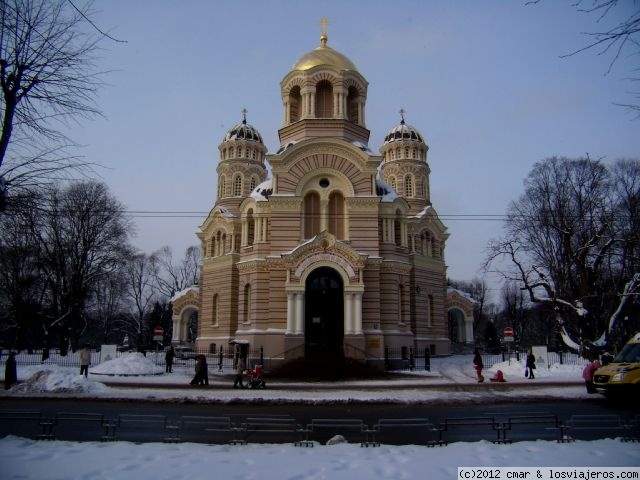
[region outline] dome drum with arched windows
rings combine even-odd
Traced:
[[[239,204],[244,196],[248,195],[257,185],[266,179],[267,173],[264,162],[267,149],[258,130],[246,121],[247,110],[243,109],[243,121],[235,125],[225,134],[221,143],[218,148],[220,153],[220,161],[216,169],[218,176],[218,193],[217,198],[224,201],[224,205],[228,207],[232,204]]]
[[[188,302],[175,299],[173,342],[184,342],[185,322],[192,321],[195,309],[198,315],[196,347],[214,353],[227,352],[230,340],[248,341],[254,349],[261,348],[271,371],[284,364],[319,361],[326,357],[349,360],[384,368],[385,349],[448,355],[450,349],[445,249],[449,234],[430,203],[428,147],[423,135],[403,119],[386,134],[378,156],[368,148],[369,132],[364,125],[368,82],[347,57],[326,45],[326,32],[322,33],[321,46],[301,57],[280,83],[284,114],[283,126],[278,130],[281,145],[269,156],[261,134],[244,119],[225,134],[219,146],[217,201],[198,231],[203,253],[198,291],[192,290]]]

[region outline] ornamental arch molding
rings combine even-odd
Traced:
[[[172,319],[173,326],[172,339],[172,343],[179,344],[189,341],[188,334],[188,327],[194,315],[198,315],[200,310],[200,295],[198,287],[192,287],[177,294],[171,299],[173,312]]]

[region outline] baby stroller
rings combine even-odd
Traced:
[[[248,386],[251,388],[266,388],[266,384],[263,378],[262,379],[263,373],[263,365],[255,365],[253,369],[247,369],[248,381]]]

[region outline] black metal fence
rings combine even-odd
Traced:
[[[195,369],[196,355],[203,355],[207,361],[209,370],[228,371],[235,369],[236,352],[234,347],[225,348],[221,347],[214,353],[207,349],[196,349],[178,354],[174,359],[174,365],[186,367],[188,369]],[[17,351],[16,360],[17,365],[56,365],[64,367],[80,367],[79,350],[74,352],[70,351],[63,354],[57,349],[31,349],[27,350]],[[264,352],[262,347],[255,349],[248,349],[247,367],[253,368],[257,363],[269,368],[269,359],[264,357]],[[144,356],[148,358],[156,365],[165,368],[165,349],[143,351]],[[99,349],[91,350],[91,365],[98,365],[101,361],[101,353]],[[120,358],[135,351],[122,351],[118,350],[115,358]],[[1,350],[0,355],[0,361],[4,361],[10,350]]]
[[[417,349],[410,347],[390,348],[385,346],[384,353],[384,367],[386,371],[406,371],[419,370],[430,371],[432,358],[434,353],[431,348]],[[174,361],[174,365],[194,369],[196,355],[204,355],[210,370],[225,372],[234,370],[237,354],[234,345],[226,348],[220,347],[213,352],[208,349],[195,349],[185,352],[179,352]],[[35,349],[19,351],[16,360],[19,365],[33,365],[48,364],[66,367],[79,367],[79,351],[74,352],[70,351],[63,354],[57,349]],[[509,361],[524,361],[527,351],[513,351],[495,354],[483,353],[483,362],[486,369],[497,363]],[[547,352],[547,365],[559,364],[574,365],[582,365],[585,361],[579,354],[565,352]],[[264,351],[262,347],[248,350],[247,367],[251,368],[258,364],[262,365],[268,371],[271,366],[271,359],[264,356]],[[145,356],[151,359],[155,364],[164,368],[165,364],[165,350],[145,351]],[[91,364],[96,365],[101,362],[101,357],[100,349],[92,350]],[[0,350],[0,361],[4,360],[10,350]],[[117,358],[130,353],[123,351],[117,351]]]

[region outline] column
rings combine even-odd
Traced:
[[[246,218],[242,220],[241,241],[241,247],[247,245],[248,237],[247,222]]]
[[[345,292],[344,313],[345,321],[344,328],[344,332],[346,335],[354,333],[353,322],[353,311],[352,294],[349,292]]]
[[[263,218],[262,229],[262,240],[263,242],[267,242],[268,238],[267,236],[268,228],[268,218],[266,217]]]
[[[353,329],[355,334],[362,334],[362,294],[363,293],[359,292],[354,294],[354,316]]]
[[[329,200],[327,199],[321,199],[320,202],[320,231],[323,231],[328,230],[328,210]]]
[[[288,334],[295,333],[295,321],[294,302],[294,298],[295,294],[292,292],[287,292],[287,320],[286,333]]]
[[[287,98],[284,102],[284,116],[283,125],[285,125],[285,126],[289,124],[290,114],[290,103]]]
[[[304,333],[304,293],[299,291],[296,295],[296,316],[295,320],[296,324],[295,333],[300,334]]]
[[[172,343],[176,343],[180,342],[179,331],[179,319],[173,318],[173,326],[172,339]]]

